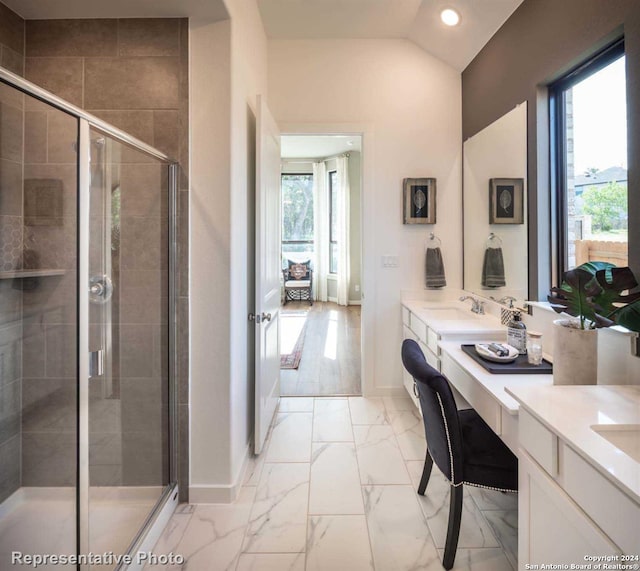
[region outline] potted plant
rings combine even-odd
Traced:
[[[618,268],[611,264],[603,262],[588,262],[564,274],[561,286],[551,289],[551,295],[547,298],[556,312],[566,314],[570,317],[554,321],[554,384],[595,384],[597,380],[597,328],[621,325],[633,331],[640,331],[640,292],[624,294],[637,287],[638,283],[632,271],[627,267]]]

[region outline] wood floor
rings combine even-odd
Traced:
[[[315,302],[311,308],[307,302],[289,302],[281,310],[286,311],[308,310],[305,338],[301,361],[298,370],[281,370],[281,396],[316,396],[361,395],[361,359],[360,338],[361,306],[341,306],[328,302]]]

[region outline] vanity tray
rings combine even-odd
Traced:
[[[484,359],[475,351],[475,344],[462,344],[461,349],[475,361],[492,374],[552,374],[552,364],[544,358],[541,364],[537,366],[529,364],[527,359],[527,355],[520,355],[513,361],[509,363],[501,363],[491,362]]]

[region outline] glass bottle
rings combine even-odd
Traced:
[[[527,358],[529,363],[533,365],[541,365],[543,357],[542,354],[542,334],[538,332],[533,331],[529,331],[527,335]]]

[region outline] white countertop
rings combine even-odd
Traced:
[[[506,388],[534,387],[534,388],[551,386],[553,382],[553,374],[492,374],[475,361],[468,355],[461,350],[461,341],[448,341],[440,343],[441,351],[449,355],[456,363],[477,380],[478,384],[485,390],[511,415],[518,415],[519,403],[507,392]]]
[[[640,502],[640,463],[623,452],[592,429],[592,425],[610,424],[615,425],[640,425],[640,386],[511,386],[506,389],[524,408],[557,435],[604,475],[618,486],[623,488],[636,502]]]
[[[495,340],[506,336],[506,329],[497,318],[491,315],[479,315],[472,313],[468,304],[464,304],[458,301],[444,302],[435,302],[407,300],[401,304],[427,324],[434,331],[439,334],[453,334],[457,335],[474,334],[481,332],[485,332]],[[469,315],[467,319],[443,319],[438,316],[439,310],[452,308]]]

